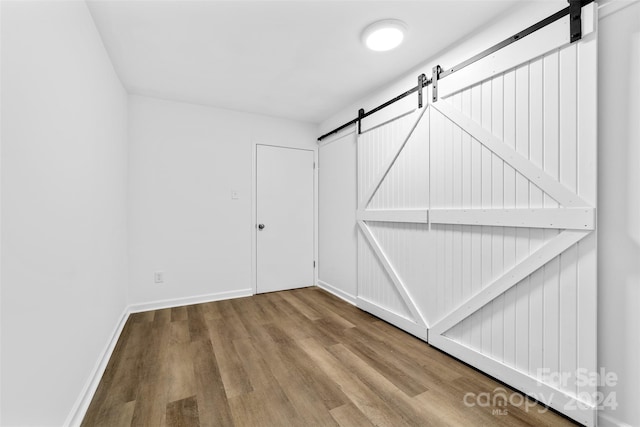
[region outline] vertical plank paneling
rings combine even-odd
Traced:
[[[559,76],[558,51],[554,51],[543,58],[543,90],[542,94],[543,110],[543,158],[544,170],[554,178],[558,180],[559,166]],[[545,194],[543,199],[545,208],[554,208],[558,207],[558,203],[552,198]]]
[[[475,139],[471,138],[471,171],[472,181],[471,186],[472,208],[482,208],[482,202],[482,145],[478,143]],[[481,92],[479,86],[474,86],[471,90],[471,116],[475,121],[480,122],[481,118],[480,107],[481,109]]]
[[[443,308],[447,308],[453,306],[453,298],[452,300],[453,292],[452,288],[453,272],[453,233],[451,224],[444,227],[444,272],[443,285],[444,301]]]
[[[473,254],[472,249],[472,226],[463,226],[461,242],[462,247],[461,264],[462,298],[466,299],[472,294],[472,258]],[[473,207],[472,194],[472,141],[471,136],[466,133],[462,133],[462,202],[462,207],[467,209]],[[461,111],[468,116],[471,117],[471,91],[468,89],[461,93]],[[465,323],[461,324],[461,340],[464,342],[470,342],[471,332],[470,326]]]
[[[442,118],[440,113],[436,113],[430,110],[430,128],[429,132],[430,136],[429,156],[430,160],[429,171],[430,194],[429,207],[431,208],[439,206],[439,198],[440,190],[438,168],[441,161],[439,154],[440,143],[441,139],[438,131],[440,122]],[[432,275],[433,282],[428,285],[432,291],[431,299],[434,303],[433,306],[437,317],[439,317],[441,304],[440,297],[440,272],[439,267],[440,263],[439,238],[439,234],[435,226],[431,226],[435,248],[434,254],[435,263]]]
[[[529,69],[527,64],[516,69],[515,74],[515,90],[516,94],[515,105],[515,112],[516,152],[528,158],[529,150]],[[516,343],[515,366],[522,371],[528,371],[529,361],[529,301],[530,279],[526,278],[516,286],[516,318],[515,329]],[[520,174],[516,172],[516,208],[529,208],[529,182]],[[518,228],[516,235],[516,260],[519,261],[525,258],[529,253],[529,229]]]
[[[484,146],[482,148],[482,161],[481,165],[482,175],[482,190],[481,201],[483,208],[492,208],[492,195],[493,188],[492,175],[492,167],[493,153]],[[481,254],[482,264],[482,285],[484,286],[490,282],[492,278],[492,241],[493,227],[482,226],[482,233]],[[492,83],[489,79],[481,84],[481,123],[484,129],[491,130],[492,118]],[[481,325],[482,333],[482,352],[485,354],[491,354],[492,340],[491,319],[493,315],[493,301],[482,308],[482,321]]]
[[[453,206],[454,179],[453,181],[454,169],[454,159],[453,155],[454,137],[454,124],[450,120],[446,120],[444,130],[443,138],[444,148],[444,206],[451,209]],[[448,225],[444,227],[444,253],[445,257],[444,262],[444,279],[443,283],[444,287],[444,307],[451,307],[453,303],[453,235],[452,226]]]
[[[463,204],[462,201],[463,167],[462,144],[462,136],[463,132],[461,128],[457,126],[453,126],[452,155],[452,208],[461,208]],[[462,108],[462,98],[461,94],[456,94],[452,99],[454,107],[461,111]]]
[[[471,152],[472,186],[471,195],[473,208],[482,208],[482,146],[475,140],[471,138],[471,143],[472,147]],[[471,283],[472,293],[478,292],[482,287],[483,282],[482,269],[482,259],[481,255],[482,245],[482,236],[481,227],[472,227],[471,250],[472,255],[471,262]],[[470,89],[470,96],[471,106],[470,110],[472,119],[481,124],[481,87],[477,85]],[[478,321],[470,322],[470,338],[469,343],[473,348],[482,349],[482,323]],[[481,311],[474,316],[481,316]]]
[[[563,390],[576,396],[577,348],[577,309],[576,305],[577,295],[577,268],[578,246],[574,245],[562,254],[559,275],[560,286],[558,303],[560,307],[558,332],[559,350],[558,372],[563,373],[571,374],[566,383],[561,385]]]
[[[577,142],[577,115],[578,111],[577,80],[577,46],[572,44],[559,51],[559,123],[560,145],[559,149],[560,163],[560,181],[571,190],[578,192],[577,183],[577,163],[578,157]]]
[[[491,327],[492,333],[491,341],[492,345],[491,353],[493,358],[502,361],[504,357],[504,295],[498,295],[492,303]],[[504,140],[504,89],[503,76],[499,75],[492,79],[491,110],[491,128],[494,135]],[[492,208],[504,208],[504,161],[494,154],[492,158]],[[504,229],[500,227],[492,227],[492,280],[504,274]]]
[[[433,127],[432,132],[432,156],[433,156],[431,176],[433,181],[432,186],[432,194],[433,198],[431,203],[431,207],[443,207],[443,202],[442,198],[443,193],[442,166],[443,158],[442,154],[443,142],[442,123],[444,119],[440,113],[436,114],[432,123]]]
[[[543,167],[543,87],[544,89],[542,59],[537,59],[530,64],[529,87],[530,94],[529,98],[530,104],[529,118],[530,146],[529,157],[531,162],[541,168]],[[530,276],[530,295],[529,299],[530,305],[529,334],[529,372],[535,376],[542,365],[543,337],[543,291],[544,269],[540,269]],[[530,183],[530,207],[543,207],[543,195],[541,189]],[[534,229],[530,231],[530,244],[531,250],[542,245],[544,238],[544,230]]]
[[[517,286],[508,290],[504,295],[504,328],[503,341],[504,355],[503,359],[504,363],[511,367],[515,367],[516,331],[516,300],[517,294]],[[516,120],[515,116],[516,106],[515,69],[505,73],[503,84],[504,88],[503,95],[504,103],[503,116],[504,142],[510,147],[515,149],[516,133]],[[510,165],[504,164],[504,208],[516,208],[516,176],[515,171]],[[516,228],[504,228],[504,268],[508,269],[514,266],[516,262]]]
[[[543,153],[544,170],[555,179],[559,179],[559,75],[558,52],[554,51],[543,58],[543,131],[544,144]],[[559,362],[559,356],[558,352],[559,344],[558,328],[559,318],[559,266],[560,258],[556,257],[544,267],[543,302],[543,366],[554,372],[558,372]],[[558,203],[546,194],[543,200],[544,208],[558,208]],[[546,241],[558,233],[554,230],[545,230],[544,237]]]
[[[560,142],[560,181],[572,191],[577,192],[577,171],[576,167],[577,157],[577,67],[576,58],[577,46],[573,44],[562,49],[559,53],[559,96],[560,106],[559,110]],[[577,245],[564,252],[561,258],[560,275],[559,306],[561,307],[559,322],[559,372],[567,372],[571,374],[563,388],[576,396],[577,344],[577,251]]]
[[[453,183],[452,200],[452,207],[459,209],[463,206],[463,194],[462,187],[463,171],[462,142],[462,131],[457,125],[453,129],[453,156],[452,179]],[[453,305],[462,300],[463,295],[462,272],[462,257],[463,253],[462,246],[462,241],[463,231],[461,226],[452,227],[452,240],[453,238],[452,259],[457,262],[452,263],[453,272],[452,270],[452,299]],[[462,107],[462,97],[459,93],[454,96],[452,100],[454,107],[461,111]]]
[[[445,120],[444,123],[443,146],[444,150],[444,166],[443,170],[444,180],[444,206],[447,208],[453,208],[454,174],[454,126],[453,122],[449,120]]]
[[[444,253],[443,249],[444,245],[444,233],[443,226],[439,225],[433,225],[431,230],[435,233],[437,263],[436,268],[436,297],[438,316],[439,319],[444,313],[444,290],[445,286],[444,279]]]

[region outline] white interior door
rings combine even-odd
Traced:
[[[314,151],[262,145],[257,145],[257,185],[257,204],[256,253],[257,292],[261,293],[312,286],[314,281]]]

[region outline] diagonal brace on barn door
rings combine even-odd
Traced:
[[[429,109],[429,105],[422,110],[420,112],[415,122],[411,127],[407,135],[394,153],[390,157],[387,161],[382,171],[373,182],[373,184],[360,202],[358,208],[359,211],[364,211],[388,174],[413,134],[419,123],[420,123],[423,116]]]
[[[427,326],[426,320],[418,309],[416,304],[413,300],[404,284],[396,271],[379,244],[373,235],[371,231],[364,221],[357,221],[361,231],[370,245],[379,261],[380,261],[385,271],[388,275],[402,299],[416,321],[417,323],[421,323],[421,326]]]
[[[536,166],[529,160],[507,145],[502,140],[483,128],[482,126],[466,115],[459,111],[448,102],[440,102],[436,104],[430,104],[431,108],[435,109],[476,140],[511,166],[527,179],[565,207],[588,207],[591,205],[543,170]]]
[[[433,325],[430,331],[431,336],[441,335],[462,321],[524,279],[588,235],[592,231],[572,230],[564,230],[518,264],[465,301],[453,311]]]

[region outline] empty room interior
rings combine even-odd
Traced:
[[[640,427],[640,0],[280,0],[0,0],[0,426],[601,426]]]

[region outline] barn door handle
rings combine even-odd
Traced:
[[[265,228],[265,225],[263,224],[258,224],[258,228],[261,230]]]

